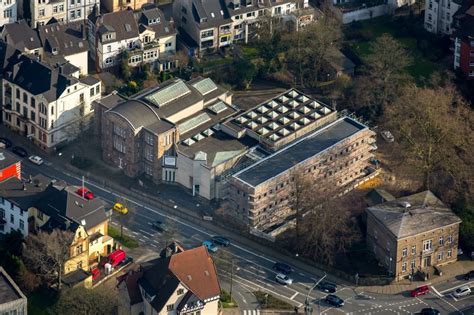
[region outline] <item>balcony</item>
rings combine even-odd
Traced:
[[[154,40],[156,41],[152,41],[147,43],[143,43],[142,46],[142,47],[144,51],[157,48],[160,46],[158,41]]]

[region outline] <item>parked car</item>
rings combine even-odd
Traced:
[[[278,273],[275,278],[278,283],[285,285],[291,285],[293,283],[293,279],[286,275],[282,273]]]
[[[333,306],[338,307],[342,307],[344,304],[344,300],[343,300],[337,296],[332,294],[326,295],[325,302]]]
[[[16,146],[12,148],[12,152],[23,158],[28,156],[28,155],[27,151],[23,148],[18,146]]]
[[[464,278],[465,280],[469,280],[474,279],[474,270],[473,270],[469,271],[469,272],[465,274]]]
[[[433,308],[423,308],[420,313],[422,315],[439,315],[440,313],[439,311]]]
[[[80,187],[76,192],[78,195],[88,200],[92,200],[94,198],[94,194],[86,188]]]
[[[123,205],[124,204],[119,203],[115,203],[113,207],[113,210],[119,213],[124,215],[128,213],[128,208]]]
[[[337,285],[329,282],[321,281],[317,286],[317,288],[324,292],[329,293],[335,293],[337,289]]]
[[[394,142],[394,138],[391,132],[386,130],[387,131],[382,131],[381,134],[382,137],[385,141],[390,142],[388,143]]]
[[[455,298],[456,297],[457,298],[469,295],[471,294],[471,290],[469,286],[465,285],[456,289],[453,294]]]
[[[288,264],[280,262],[276,262],[273,266],[272,268],[275,270],[287,275],[291,273],[293,271],[292,268]]]
[[[230,240],[225,237],[221,236],[214,236],[213,235],[212,240],[215,244],[220,245],[226,247],[230,245]]]
[[[0,137],[0,143],[3,143],[5,146],[5,148],[8,148],[12,146],[12,141],[7,138],[3,137]]]
[[[125,252],[122,250],[117,250],[108,255],[107,259],[103,260],[102,260],[100,264],[103,266],[108,263],[113,267],[114,267],[126,260],[127,257]]]
[[[162,221],[158,220],[155,221],[151,223],[152,228],[158,231],[161,231],[162,232],[166,230],[165,227],[164,223]]]
[[[218,247],[210,240],[207,240],[202,243],[202,245],[203,245],[209,250],[207,251],[214,253],[218,251]]]
[[[33,155],[28,158],[32,163],[33,163],[37,165],[40,165],[44,163],[42,162],[44,162],[42,158],[38,156]]]
[[[413,297],[415,297],[429,293],[429,286],[425,285],[423,285],[411,291],[410,295]]]

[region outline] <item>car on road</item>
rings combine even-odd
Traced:
[[[433,308],[423,308],[420,313],[420,315],[439,315],[440,313],[439,311]]]
[[[416,288],[410,292],[410,295],[413,297],[415,297],[429,293],[429,287],[428,285],[424,285],[417,288]]]
[[[40,165],[44,163],[42,162],[44,162],[42,158],[38,156],[33,155],[28,158],[28,160],[37,165]]]
[[[23,158],[28,156],[28,155],[27,151],[23,148],[18,146],[16,146],[12,148],[12,152]]]
[[[3,137],[0,137],[0,143],[3,143],[4,144],[6,148],[8,148],[12,146],[12,141],[7,138]]]
[[[469,271],[469,272],[465,274],[464,278],[465,280],[469,280],[474,279],[474,270],[473,270]]]
[[[166,230],[165,226],[163,222],[159,220],[157,220],[151,223],[152,228],[158,231],[161,231],[162,232]]]
[[[385,130],[380,133],[382,137],[385,141],[390,142],[388,143],[394,142],[394,138],[391,132],[387,130]]]
[[[202,245],[203,245],[209,250],[207,251],[214,253],[218,251],[218,247],[210,240],[207,240],[202,243]]]
[[[113,207],[113,210],[119,213],[124,215],[128,213],[128,208],[123,205],[124,204],[119,203],[115,203]]]
[[[86,188],[84,187],[80,187],[76,192],[78,195],[88,200],[92,200],[94,198],[94,194]]]
[[[230,245],[230,240],[228,238],[221,236],[214,236],[210,239],[217,245],[220,245],[226,247]]]
[[[287,275],[291,273],[293,270],[290,265],[287,264],[282,262],[276,262],[273,266],[272,268],[275,270]]]
[[[324,292],[329,293],[335,293],[337,289],[337,285],[329,282],[323,281],[317,285],[317,287],[318,289]]]
[[[293,283],[293,279],[289,277],[289,276],[282,273],[278,273],[277,275],[276,273],[275,280],[279,283],[285,285],[291,285]]]
[[[454,297],[458,298],[469,295],[471,294],[471,290],[469,286],[467,284],[456,289],[453,294],[454,296]]]
[[[336,307],[340,307],[344,306],[344,300],[335,295],[331,294],[330,294],[326,296],[325,301],[327,303],[331,305]]]

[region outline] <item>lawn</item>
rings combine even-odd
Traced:
[[[407,72],[415,79],[418,84],[422,83],[424,79],[428,78],[435,72],[441,70],[439,65],[425,57],[417,45],[417,41],[414,34],[407,34],[402,30],[400,30],[401,23],[407,23],[404,21],[393,21],[386,17],[382,17],[380,18],[358,22],[356,29],[363,39],[351,45],[351,48],[362,61],[370,54],[370,45],[373,41],[384,33],[388,33],[398,40],[406,49],[410,53],[414,60],[414,64],[407,68]],[[437,47],[433,47],[433,49],[440,49]]]
[[[108,229],[108,235],[115,239],[115,240],[119,242],[124,246],[130,249],[136,248],[140,246],[139,245],[137,241],[131,237],[125,234],[122,235],[124,236],[120,236],[120,230],[109,226]]]
[[[268,309],[287,310],[293,310],[294,306],[273,296],[273,295],[260,291],[253,292],[256,297],[262,309]]]

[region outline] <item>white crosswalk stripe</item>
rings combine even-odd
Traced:
[[[260,315],[260,310],[256,309],[258,310],[242,310],[242,314],[245,315]]]

